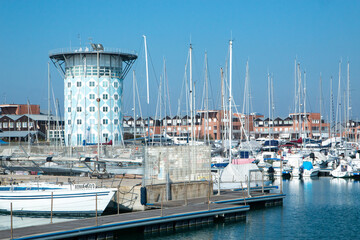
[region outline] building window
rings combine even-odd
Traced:
[[[89,99],[91,99],[91,100],[95,99],[95,94],[89,94]]]
[[[77,82],[77,87],[81,87],[81,82]]]
[[[82,108],[81,107],[77,107],[77,112],[81,112],[82,110]]]
[[[106,106],[103,107],[103,112],[108,112],[108,107]]]
[[[103,81],[103,85],[104,89],[106,87],[108,87],[108,81],[106,80]]]
[[[95,108],[96,107],[92,106],[90,107],[89,108],[90,113],[91,112],[95,112]]]
[[[27,122],[22,122],[22,126],[23,128],[27,128]],[[6,122],[6,127],[5,126],[5,121],[4,124],[4,128],[6,128],[7,128],[7,124]]]
[[[9,122],[9,126],[10,128],[14,128],[14,122]]]
[[[21,127],[21,122],[17,122],[16,125],[17,129],[19,129],[20,131]],[[0,125],[1,127],[1,123]]]
[[[114,83],[114,88],[118,88],[118,82],[116,80]]]
[[[68,88],[72,87],[71,86],[71,82],[68,82]]]
[[[94,87],[95,86],[95,82],[94,81],[90,81],[89,84],[90,87]]]
[[[108,99],[108,94],[103,94],[103,99],[106,100]]]
[[[108,124],[108,119],[103,119],[103,124],[106,125]]]
[[[118,119],[114,119],[114,124],[117,125],[118,123]]]
[[[71,101],[71,94],[68,95],[68,100]]]
[[[71,125],[71,120],[68,120],[68,125]]]
[[[68,107],[68,112],[71,112],[71,107]]]
[[[114,112],[118,112],[118,107],[115,107],[114,110]]]
[[[118,98],[118,94],[115,94],[114,97],[115,100],[118,100],[119,96]]]
[[[35,127],[34,126],[33,122],[29,122],[29,127],[31,128]],[[11,126],[12,125],[14,124],[10,123],[10,127],[11,128],[13,128],[13,126]]]
[[[77,124],[79,125],[83,124],[82,123],[81,119],[77,119]]]
[[[82,134],[77,134],[77,145],[81,145],[82,143]]]

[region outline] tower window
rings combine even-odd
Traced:
[[[118,82],[116,80],[114,83],[114,88],[118,88]]]
[[[77,82],[77,87],[81,87],[81,82]]]
[[[103,107],[103,112],[108,112],[108,107],[106,106]]]
[[[81,119],[77,119],[77,124],[79,125],[83,124],[82,123]]]
[[[91,99],[91,100],[95,99],[95,94],[89,94],[89,99]]]
[[[82,108],[81,107],[77,107],[77,112],[81,112],[82,110]]]
[[[106,81],[103,81],[103,87],[108,87],[108,81],[104,80]]]
[[[68,112],[71,112],[71,107],[68,107]]]
[[[95,112],[95,108],[96,107],[92,106],[90,107],[89,108],[90,113],[91,112]]]
[[[103,124],[106,125],[108,124],[108,119],[103,119]]]
[[[68,88],[72,87],[71,86],[71,82],[68,82]]]
[[[115,94],[114,97],[115,100],[118,100],[119,97],[118,94]]]
[[[108,99],[108,94],[103,94],[103,99],[106,100]]]
[[[94,87],[95,86],[95,82],[94,81],[90,81],[89,84],[90,87]]]

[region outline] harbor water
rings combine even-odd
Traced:
[[[358,229],[360,226],[360,206],[359,202],[360,190],[360,181],[356,181],[351,179],[337,179],[329,177],[322,177],[318,178],[283,180],[283,190],[286,195],[283,206],[256,209],[248,212],[247,217],[245,221],[218,223],[189,230],[184,230],[170,234],[164,233],[156,235],[130,234],[126,236],[122,235],[122,239],[170,239],[271,239],[345,239],[358,238]],[[37,224],[45,224],[50,222],[50,218],[42,218],[14,217],[14,227],[30,226]],[[10,225],[10,216],[6,215],[0,215],[0,229],[9,229]],[[54,222],[72,220],[70,219],[64,219],[54,218]]]
[[[359,236],[358,230],[360,226],[360,205],[359,201],[360,193],[360,181],[356,181],[349,179],[337,179],[329,177],[284,180],[283,185],[286,196],[283,206],[264,208],[248,211],[246,221],[235,222],[231,223],[220,223],[198,229],[194,231],[185,231],[169,235],[162,235],[152,238],[157,240],[184,239],[290,239],[357,239]]]

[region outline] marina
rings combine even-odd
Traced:
[[[168,4],[144,1],[114,1],[64,2],[56,3],[40,0],[39,2],[15,1],[1,3],[0,15],[4,37],[0,39],[2,50],[0,96],[0,239],[66,239],[71,240],[152,239],[156,240],[179,239],[356,239],[360,209],[356,201],[360,192],[360,155],[359,84],[358,51],[360,1],[314,1],[259,2],[231,1],[220,4],[215,1]]]

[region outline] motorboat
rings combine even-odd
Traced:
[[[319,167],[314,167],[311,161],[303,161],[302,168],[302,176],[305,177],[317,177],[319,174]],[[300,171],[301,173],[301,170]]]
[[[349,162],[345,160],[341,160],[339,165],[332,171],[329,173],[334,177],[339,178],[343,178],[358,177],[360,174]]]

